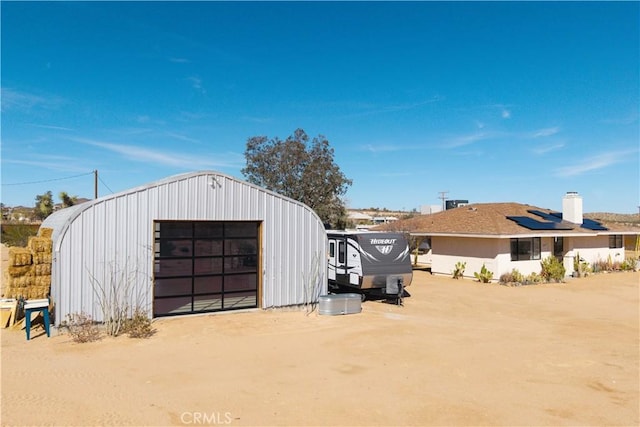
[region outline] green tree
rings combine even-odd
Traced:
[[[284,141],[277,138],[269,139],[265,136],[256,136],[248,139],[245,153],[246,167],[241,170],[248,181],[303,203],[314,209],[323,222],[334,228],[343,228],[347,219],[346,207],[342,198],[353,181],[345,176],[334,161],[334,151],[325,137],[320,135],[310,141],[304,130],[298,129]]]
[[[69,194],[63,191],[59,193],[59,199],[61,200],[62,208],[64,208],[72,206],[76,204],[77,202],[77,196],[69,196]]]
[[[37,195],[35,199],[35,203],[34,212],[36,218],[42,220],[49,216],[53,211],[54,206],[52,192],[48,191],[41,195]]]

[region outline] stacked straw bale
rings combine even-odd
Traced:
[[[51,229],[42,229],[40,235],[36,237],[30,237],[26,248],[14,247],[9,248],[9,265],[6,271],[6,284],[4,298],[11,298],[38,299],[45,298],[49,295],[51,282],[51,272],[52,250]]]

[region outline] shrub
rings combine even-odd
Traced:
[[[483,283],[488,283],[492,280],[493,276],[493,272],[489,271],[486,267],[484,263],[479,273],[478,272],[474,272],[474,277],[479,281]]]
[[[38,234],[38,226],[36,226],[25,224],[2,224],[1,229],[2,243],[10,247],[27,247],[29,238]]]
[[[540,275],[534,272],[532,272],[532,273],[525,277],[524,280],[524,284],[538,284],[543,282],[544,278]]]
[[[541,261],[541,276],[547,281],[552,281],[559,282],[563,281],[565,276],[566,270],[563,263],[553,256],[551,255]]]
[[[152,328],[151,320],[143,310],[139,308],[136,308],[131,318],[126,321],[124,327],[124,332],[131,338],[148,338],[155,333],[155,329]]]
[[[61,322],[60,327],[66,329],[74,342],[79,343],[83,343],[95,341],[101,339],[101,333],[97,326],[93,321],[92,317],[84,312],[68,314],[65,321]]]
[[[627,257],[622,263],[620,268],[624,271],[635,271],[637,268],[637,261],[635,258],[631,257]]]
[[[514,268],[511,272],[505,273],[500,276],[499,282],[502,284],[515,283],[520,284],[524,283],[525,278],[524,278],[523,274],[518,271],[518,270]]]
[[[452,274],[453,279],[457,279],[462,278],[466,267],[466,262],[457,262],[453,271]]]
[[[580,257],[579,252],[576,252],[573,263],[574,275],[576,277],[584,277],[593,271],[592,270],[588,263]]]
[[[592,263],[592,271],[595,273],[599,273],[604,271],[608,271],[608,267],[607,262],[600,259],[597,260]]]

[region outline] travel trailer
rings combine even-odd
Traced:
[[[396,298],[400,302],[404,292],[404,288],[410,285],[412,280],[412,270],[409,247],[406,237],[402,233],[357,231],[337,231],[327,230],[329,255],[328,262],[328,281],[329,289],[333,291],[347,290],[351,292],[357,290],[361,293],[363,300],[369,295],[373,295]]]

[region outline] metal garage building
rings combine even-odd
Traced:
[[[265,308],[298,305],[315,300],[326,291],[326,234],[321,220],[308,206],[259,187],[216,172],[202,171],[170,177],[160,181],[57,211],[46,219],[40,227],[52,229],[53,249],[51,295],[55,308],[55,323],[59,324],[68,314],[84,312],[101,322],[100,295],[115,290],[121,299],[126,294],[131,307],[140,307],[154,317],[253,308]]]

